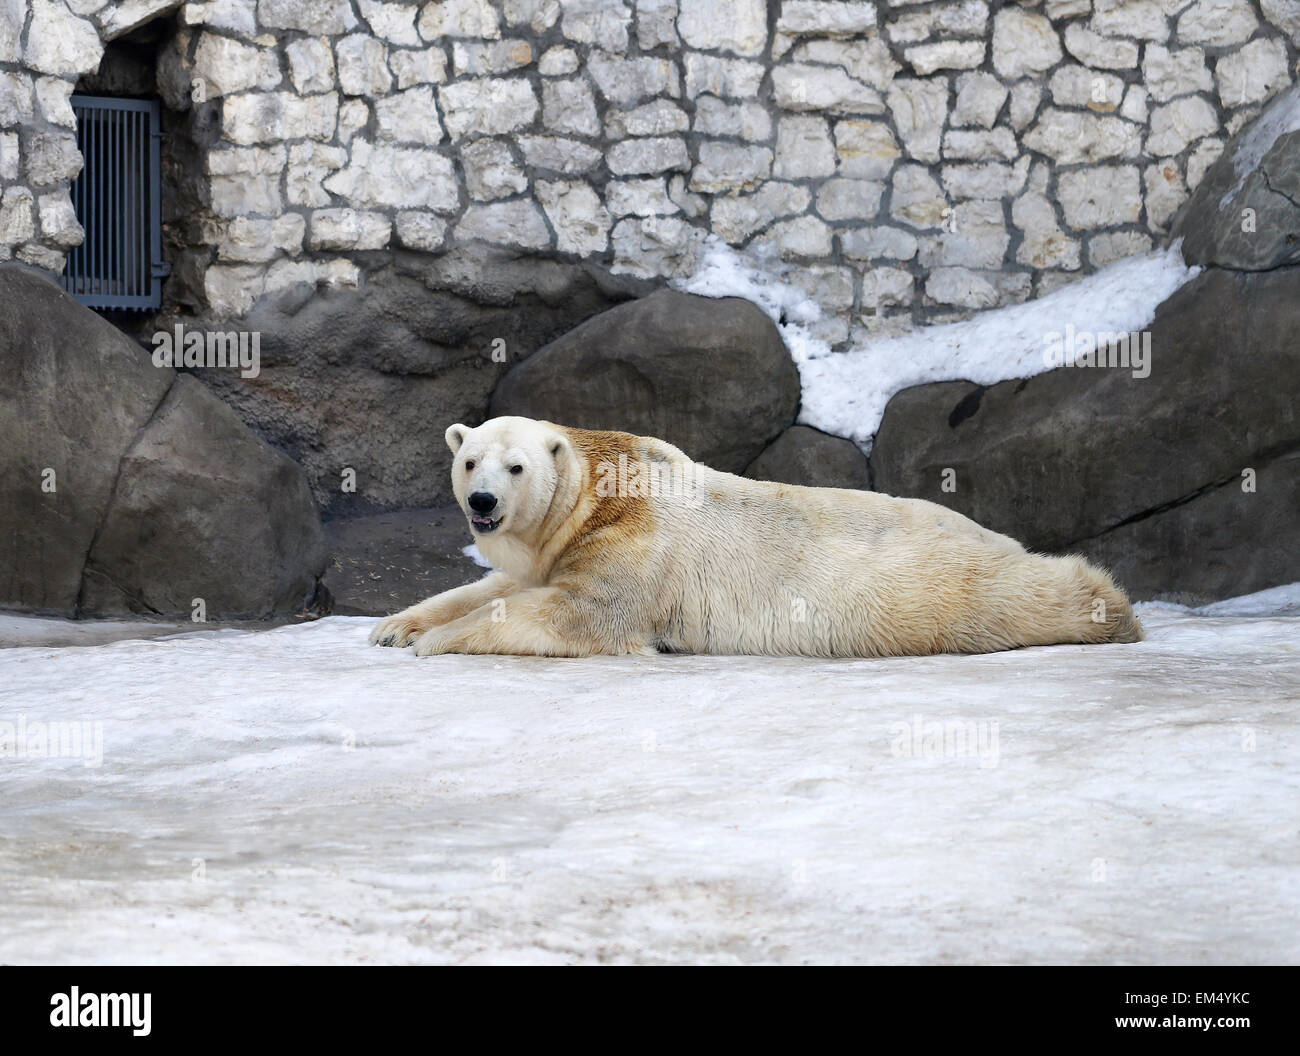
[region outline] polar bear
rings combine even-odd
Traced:
[[[748,479],[706,468],[663,440],[619,432],[583,430],[520,417],[497,417],[475,428],[455,423],[445,433],[453,457],[453,489],[480,551],[496,570],[477,582],[445,592],[381,621],[370,636],[373,644],[414,648],[418,656],[455,652],[569,657],[670,652],[823,657],[859,657],[988,652],[1037,644],[1139,642],[1143,633],[1126,596],[1107,574],[1079,557],[1041,556],[939,504],[860,491],[803,487]]]

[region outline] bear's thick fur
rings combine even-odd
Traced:
[[[450,652],[575,656],[662,652],[849,657],[988,652],[1035,644],[1139,642],[1143,632],[1124,593],[1107,574],[1078,557],[1042,557],[938,504],[859,491],[802,487],[747,479],[700,466],[662,440],[617,432],[586,431],[519,417],[500,417],[473,429],[453,424],[445,434],[454,456],[453,488],[481,552],[497,570],[476,583],[445,592],[382,621],[370,636],[374,644],[414,647],[419,656]]]

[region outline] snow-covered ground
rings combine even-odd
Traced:
[[[227,630],[89,646],[0,650],[0,886],[6,902],[0,962],[1300,962],[1300,622],[1293,616],[1225,616],[1146,606],[1147,642],[1128,646],[1039,648],[992,655],[856,661],[687,657],[569,660],[449,656],[429,659],[365,645],[371,620],[343,617],[261,632]],[[36,724],[79,723],[83,757],[53,757]],[[1296,611],[1295,588],[1243,607]]]

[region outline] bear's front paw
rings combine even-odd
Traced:
[[[414,640],[414,651],[416,656],[424,657],[456,651],[452,647],[452,642],[442,627],[435,627],[426,631]]]
[[[371,645],[388,646],[400,648],[410,646],[427,628],[427,624],[422,623],[407,611],[382,619],[372,631],[369,640]]]

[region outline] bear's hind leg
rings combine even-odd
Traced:
[[[996,584],[998,591],[994,609],[1000,614],[1000,635],[1012,645],[1087,644],[1141,642],[1144,633],[1124,592],[1105,571],[1078,556],[1054,556],[1027,554]]]
[[[1084,626],[1081,640],[1086,642],[1107,643],[1135,643],[1143,640],[1144,633],[1126,594],[1106,571],[1076,555],[1057,559],[1073,566],[1075,575],[1083,583],[1087,596],[1087,609],[1088,623]]]

